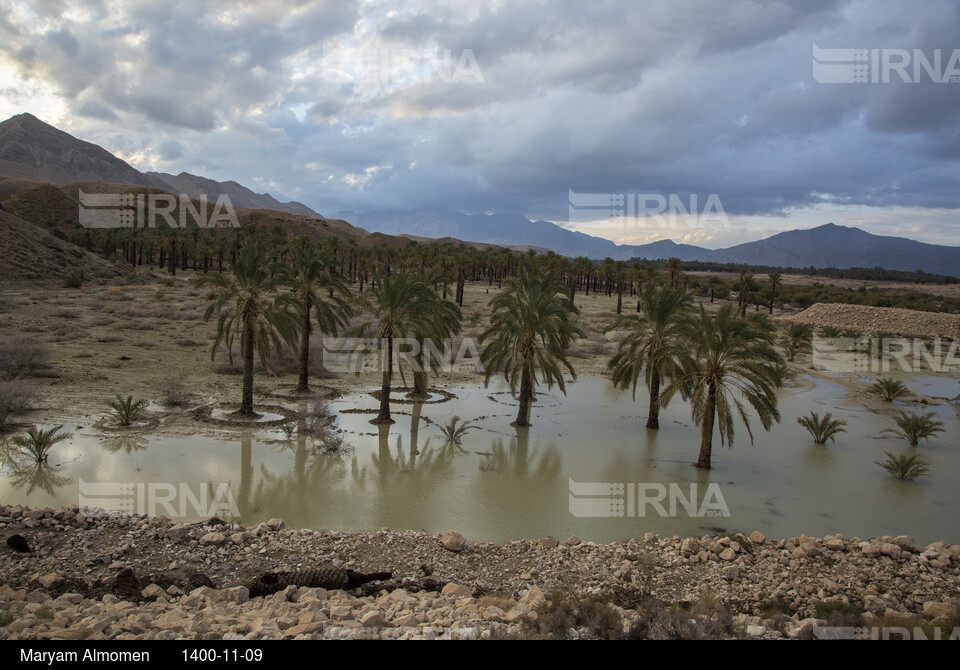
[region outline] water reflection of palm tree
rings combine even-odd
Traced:
[[[123,452],[127,454],[147,450],[148,444],[147,440],[144,436],[130,435],[111,438],[106,440],[102,444],[103,448],[110,453],[118,453]]]
[[[250,498],[252,483],[253,472],[252,461],[252,436],[248,433],[244,433],[241,439],[241,445],[240,482],[239,491],[236,500],[240,514],[241,522],[249,522],[251,509],[250,504]]]
[[[411,447],[405,451],[401,434],[397,434],[394,450],[390,450],[389,425],[380,425],[379,430],[379,444],[378,453],[372,456],[372,460],[382,486],[389,486],[392,481],[397,481],[396,474],[412,475],[421,483],[423,478],[437,475],[448,470],[451,464],[450,453],[446,450],[437,450],[429,445],[429,438],[422,448],[418,446],[418,436],[412,425],[411,430]],[[406,477],[405,482],[410,480]]]
[[[70,483],[73,479],[60,474],[61,466],[52,466],[44,462],[33,462],[15,463],[10,472],[10,483],[16,490],[27,486],[26,496],[30,495],[35,489],[39,489],[52,496],[56,494],[56,489],[64,486]]]
[[[338,486],[346,478],[348,471],[348,460],[340,453],[313,453],[307,435],[299,436],[293,450],[293,467],[285,473],[273,472],[264,465],[260,465],[260,479],[254,497],[258,504],[281,508],[276,512],[271,512],[270,516],[279,516],[289,523],[305,527],[331,524],[335,521],[324,514],[343,500],[343,489]],[[355,484],[362,486],[364,471],[357,468],[354,457],[350,471]]]
[[[512,438],[509,446],[505,446],[503,438],[495,438],[490,451],[481,464],[482,469],[507,474],[515,478],[541,477],[547,480],[555,479],[561,470],[561,458],[555,451],[529,450],[529,428],[516,427],[516,437]]]

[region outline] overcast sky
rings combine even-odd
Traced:
[[[801,2],[727,1],[386,2],[354,0],[243,2],[73,2],[0,0],[0,118],[26,111],[82,139],[97,143],[142,170],[195,173],[300,201],[327,215],[340,210],[447,208],[466,212],[501,211],[546,219],[620,242],[640,243],[666,237],[714,248],[829,221],[936,243],[960,245],[960,83],[936,83],[926,71],[905,67],[910,84],[887,67],[887,83],[825,83],[814,76],[813,47],[869,49],[896,62],[901,48],[915,61],[915,50],[960,77],[960,3],[947,0],[858,2],[811,0]],[[688,209],[692,193],[702,208],[714,193],[730,226],[665,228],[657,220],[609,220],[607,210],[570,212],[570,193],[674,195]],[[868,77],[883,71],[868,56]]]

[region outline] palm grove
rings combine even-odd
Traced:
[[[499,288],[489,302],[489,325],[479,336],[486,385],[494,378],[504,378],[519,401],[514,427],[528,427],[537,386],[557,387],[566,393],[564,376],[577,377],[568,355],[571,346],[582,335],[576,294],[595,292],[617,297],[617,318],[609,330],[619,333],[618,351],[608,363],[615,385],[635,392],[641,380],[649,393],[648,429],[659,429],[659,412],[677,393],[688,402],[701,436],[697,468],[710,468],[714,434],[718,432],[722,444],[733,444],[735,418],[740,418],[752,440],[751,409],[765,429],[780,419],[776,398],[786,373],[785,359],[776,346],[777,331],[763,312],[745,310],[752,278],[742,275],[738,304],[723,304],[714,313],[697,304],[676,259],[670,260],[664,274],[648,264],[569,259],[553,254],[519,254],[503,249],[476,250],[465,245],[411,244],[406,248],[364,247],[333,236],[317,242],[303,237],[288,240],[276,231],[258,230],[224,250],[225,260],[198,263],[197,286],[208,289],[206,319],[216,316],[216,332],[211,355],[224,348],[232,359],[236,343],[243,367],[240,414],[253,415],[255,359],[269,372],[269,354],[287,346],[298,352],[298,392],[309,392],[310,335],[355,335],[377,343],[383,354],[380,408],[372,423],[392,423],[389,397],[400,381],[413,398],[427,394],[428,376],[438,361],[422,356],[427,344],[455,338],[461,330],[464,286],[469,281]],[[398,356],[397,341],[416,341],[417,358]],[[779,276],[770,276],[770,299],[781,285]],[[636,301],[636,313],[624,311],[624,296]],[[412,388],[407,385],[404,368],[412,362]]]

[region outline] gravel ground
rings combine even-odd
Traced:
[[[779,323],[803,323],[816,328],[832,326],[844,329],[854,329],[861,332],[876,334],[881,333],[906,337],[960,339],[960,315],[927,312],[898,308],[891,308],[829,303],[818,303],[797,314],[778,318]]]
[[[30,549],[23,554],[6,545],[0,551],[0,638],[226,637],[358,637],[374,631],[385,637],[523,637],[549,634],[559,616],[552,608],[563,598],[603,602],[617,635],[677,637],[696,636],[802,637],[815,623],[826,624],[824,603],[844,604],[856,613],[856,625],[891,625],[891,621],[955,621],[960,594],[960,546],[937,543],[921,547],[905,536],[863,540],[838,536],[768,540],[757,532],[748,537],[663,538],[649,534],[637,539],[604,545],[546,538],[504,544],[472,543],[453,531],[438,536],[417,532],[354,533],[288,529],[280,519],[246,529],[217,521],[182,526],[165,519],[74,507],[35,509],[0,505],[0,538],[24,537]],[[322,565],[365,573],[390,572],[393,576],[347,590],[325,590],[295,577]],[[269,596],[250,598],[250,586],[265,573],[292,573],[293,585]],[[607,637],[611,635],[574,617],[577,625],[561,624],[561,637]],[[692,631],[682,632],[683,624],[699,621]],[[685,611],[684,623],[668,617]]]

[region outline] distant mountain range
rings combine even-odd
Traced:
[[[631,258],[664,259],[675,257],[681,260],[801,268],[813,267],[820,268],[882,267],[888,269],[960,276],[960,248],[922,243],[904,238],[875,235],[857,228],[840,226],[830,223],[810,229],[786,231],[761,240],[715,250],[663,240],[644,245],[618,245],[608,240],[569,230],[548,221],[531,221],[522,216],[509,214],[470,215],[444,210],[423,210],[418,212],[377,211],[361,213],[340,212],[335,215],[367,230],[394,235],[404,234],[435,238],[447,236],[494,244],[529,245],[547,248],[568,257],[586,256],[595,259],[610,257],[616,260],[627,260]]]
[[[568,257],[584,256],[595,259],[611,257],[617,260],[626,260],[634,257],[651,259],[677,257],[684,261],[693,260],[709,250],[689,245],[677,244],[670,240],[663,240],[645,245],[618,245],[609,240],[566,229],[551,222],[540,220],[532,221],[518,214],[488,214],[470,215],[448,210],[424,210],[413,212],[394,211],[352,212],[338,212],[335,217],[345,219],[364,229],[386,234],[436,238],[449,237],[506,246],[527,246],[549,249]]]
[[[299,202],[280,202],[268,194],[258,194],[233,181],[219,182],[183,172],[177,175],[154,172],[143,173],[97,145],[80,140],[26,113],[22,113],[0,123],[0,175],[36,182],[48,182],[61,186],[77,182],[99,182],[136,185],[160,188],[175,194],[183,194],[195,199],[206,193],[214,202],[220,194],[228,194],[233,206],[254,209],[268,209],[316,217],[321,215]]]
[[[809,229],[783,232],[766,239],[715,250],[663,240],[644,245],[620,245],[542,220],[532,221],[518,214],[466,214],[449,210],[424,210],[409,212],[395,211],[339,212],[329,220],[340,219],[364,230],[353,231],[360,236],[372,233],[423,240],[443,238],[522,249],[548,249],[564,256],[622,260],[634,258],[658,259],[677,258],[681,260],[802,268],[882,267],[888,269],[960,276],[960,248],[927,244],[903,238],[875,235],[859,229],[828,224]],[[143,173],[97,145],[77,139],[25,112],[0,123],[0,176],[35,182],[47,182],[60,186],[82,182],[101,182],[158,188],[192,197],[228,194],[234,207],[256,210],[272,210],[321,220],[322,216],[299,202],[281,202],[268,194],[258,194],[236,182],[220,182],[183,172],[177,175],[154,172]]]

